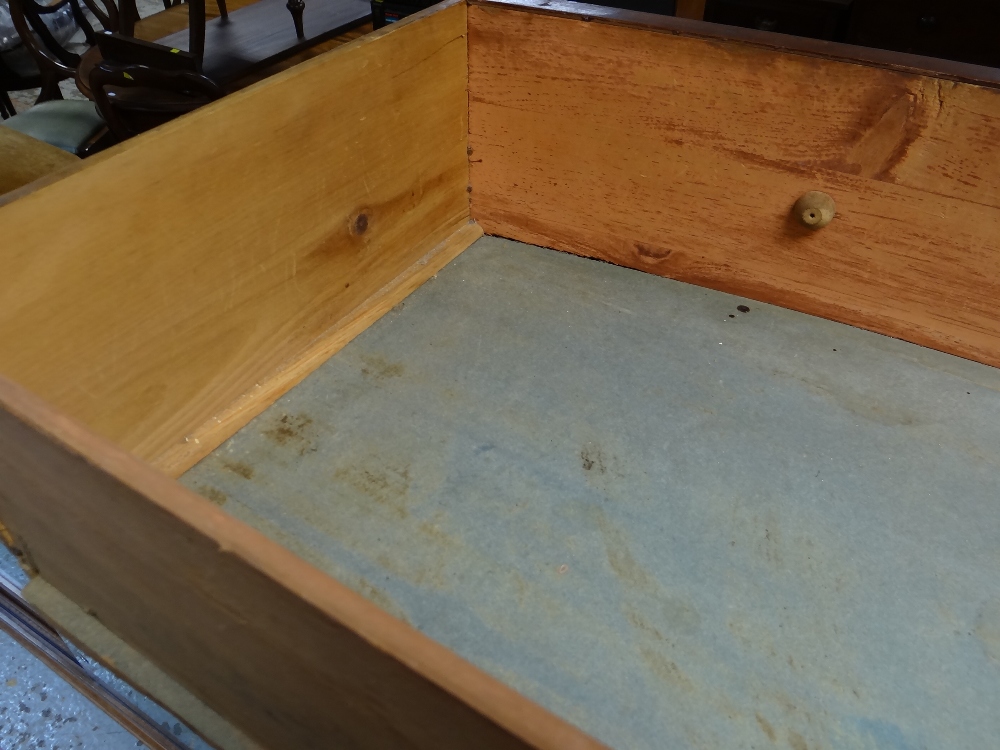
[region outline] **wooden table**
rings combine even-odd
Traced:
[[[228,19],[216,18],[206,22],[203,71],[206,76],[223,85],[251,72],[263,68],[284,58],[289,57],[368,21],[371,15],[370,3],[363,0],[317,0],[309,6],[304,17],[304,37],[298,37],[285,6],[285,0],[261,0],[256,3],[230,13]],[[161,45],[189,50],[189,32],[179,31],[157,40]]]
[[[283,0],[263,0],[243,5],[238,0],[229,2],[229,18],[218,17],[214,4],[205,10],[208,15],[217,15],[205,23],[205,48],[202,71],[205,75],[228,90],[242,88],[248,80],[258,80],[262,71],[268,71],[291,59],[309,59],[317,49],[324,50],[354,38],[369,28],[371,13],[370,3],[365,0],[314,0],[304,17],[304,37],[298,38]],[[136,38],[187,51],[190,47],[188,19],[189,6],[184,4],[153,15],[136,24]],[[99,50],[94,46],[84,55],[78,68],[76,82],[82,93],[90,99],[89,73],[102,59]]]

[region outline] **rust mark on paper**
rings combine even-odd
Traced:
[[[364,365],[361,371],[365,378],[376,382],[398,377],[402,376],[405,371],[404,366],[400,363],[391,362],[380,356],[376,355],[366,355],[361,357]]]
[[[221,463],[222,467],[228,471],[248,480],[253,478],[254,474],[254,470],[252,466],[241,461],[227,460],[222,460]]]
[[[296,444],[300,446],[300,455],[304,455],[311,446],[311,441],[309,435],[309,429],[312,424],[313,420],[305,414],[300,413],[296,415],[283,414],[270,428],[263,430],[262,434],[278,445],[285,446]]]
[[[198,490],[201,495],[213,503],[221,507],[227,503],[229,498],[225,493],[218,489],[208,485],[199,488]]]

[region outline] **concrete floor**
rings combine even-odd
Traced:
[[[111,718],[5,633],[0,630],[0,750],[32,750],[39,748],[54,750],[77,748],[89,750],[122,750],[145,746]],[[181,746],[196,750],[209,750],[209,746],[169,713],[81,653],[76,651],[77,659],[108,686],[145,713],[176,739]],[[28,580],[8,550],[0,544],[0,571],[23,585]]]
[[[1000,718],[1000,371],[844,325],[557,252],[485,237],[187,474],[182,481],[394,614],[613,747],[632,750],[731,748],[899,750],[996,748]]]

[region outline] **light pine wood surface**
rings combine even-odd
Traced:
[[[753,44],[706,39],[508,9],[470,6],[470,136],[474,218],[490,233],[570,251],[846,322],[994,365],[1000,365],[1000,313],[994,301],[1000,292],[1000,90],[782,51]],[[837,218],[818,232],[803,227],[791,215],[795,200],[812,189],[829,193],[837,204]]]
[[[0,196],[29,184],[38,179],[79,165],[80,158],[49,144],[7,127],[0,126]]]
[[[139,456],[151,459],[184,444],[192,433],[303,353],[371,297],[468,222],[466,6],[454,2],[417,22],[396,24],[301,65],[102,154],[77,173],[0,208],[6,238],[0,254],[5,271],[0,278],[0,372]]]
[[[431,251],[370,297],[299,355],[188,435],[184,441],[173,446],[151,460],[152,465],[173,477],[178,477],[212,451],[354,338],[457,256],[484,233],[477,224],[471,222],[463,225]]]

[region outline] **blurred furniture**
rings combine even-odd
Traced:
[[[101,44],[104,57],[89,73],[90,91],[99,110],[115,138],[121,141],[174,119],[221,97],[224,92],[217,84],[196,71],[197,62],[192,54],[119,36],[113,39],[114,44]],[[118,59],[109,59],[113,55]]]
[[[195,69],[228,91],[240,88],[245,81],[290,60],[310,56],[311,52],[371,21],[370,4],[364,0],[325,0],[306,18],[304,39],[298,39],[288,22],[283,0],[261,0],[243,5],[228,14],[202,23],[202,33],[187,26],[189,11],[193,24],[198,19],[205,7],[204,0],[183,6],[176,6],[141,21],[136,27],[136,35],[140,41],[152,41],[159,47],[191,53],[196,61]],[[84,56],[78,69],[77,86],[87,96],[93,99],[88,75],[104,57],[97,45]],[[152,40],[153,35],[165,27],[173,32]]]
[[[96,102],[115,139],[122,140],[207,104],[226,92],[238,89],[356,38],[371,30],[366,21],[368,6],[362,2],[348,4],[340,3],[342,15],[347,20],[323,35],[330,38],[294,51],[290,56],[286,47],[276,55],[251,65],[226,65],[227,59],[208,55],[203,66],[194,54],[177,47],[109,33],[98,35],[98,43],[83,59],[78,70],[77,87]],[[238,9],[232,13],[228,23],[235,26],[250,8]],[[179,40],[185,32],[180,31],[163,41]],[[280,14],[272,13],[281,22],[287,23]],[[221,66],[213,63],[221,59]]]
[[[209,13],[204,0],[173,6],[168,10],[143,19],[135,25],[135,38],[141,41],[151,41],[159,46],[191,53],[197,62],[195,69],[228,91],[240,88],[246,80],[255,79],[286,62],[307,58],[341,36],[349,35],[372,20],[370,6],[366,0],[324,0],[305,20],[305,39],[298,39],[288,22],[283,0],[237,0],[228,4],[235,7],[227,15],[201,21],[202,12]],[[78,69],[77,87],[91,99],[89,74],[104,56],[96,46],[85,54]],[[190,23],[201,25],[202,29],[192,28]]]
[[[218,3],[218,15],[213,17],[216,3],[206,4],[205,0],[195,0],[182,5],[176,4],[161,12],[140,20],[134,26],[134,33],[121,33],[171,48],[191,52],[198,59],[201,72],[228,90],[234,82],[304,53],[368,22],[371,17],[370,4],[365,0],[318,0],[303,21],[302,37],[289,21],[286,0],[224,0]],[[78,85],[86,95],[89,86],[87,75],[101,57],[94,50],[83,62],[84,74],[78,77]]]
[[[81,0],[97,19],[105,31],[116,31],[128,35],[132,35],[135,25],[139,20],[139,15],[135,0],[116,0],[100,0]],[[90,43],[94,43],[91,38]]]
[[[43,8],[34,0],[12,0],[11,25],[17,34],[32,41],[24,46],[38,71],[37,83],[46,83],[45,98],[59,98],[58,81],[75,76],[79,89],[95,102],[62,102],[56,107],[38,107],[14,118],[13,128],[75,154],[87,155],[115,140],[123,140],[200,107],[261,72],[300,57],[305,58],[314,50],[367,22],[371,11],[366,0],[334,0],[318,4],[298,30],[289,24],[285,0],[267,0],[243,6],[229,15],[225,0],[218,0],[219,17],[207,22],[206,0],[195,0],[182,9],[189,24],[188,30],[179,29],[153,44],[126,36],[129,31],[143,30],[132,0],[62,0],[71,11],[80,14],[78,2],[83,2],[107,31],[98,35],[83,18],[86,36],[97,44],[82,55],[59,44],[48,30],[37,32]],[[6,117],[16,114],[5,97],[0,100],[0,110]],[[173,6],[163,13],[176,23],[182,10]]]
[[[843,40],[847,33],[851,0],[707,0],[704,12],[704,21],[827,40]]]
[[[106,125],[94,102],[75,100],[52,100],[37,104],[26,111],[3,120],[0,126],[17,131],[70,153],[81,157],[88,156],[109,144],[103,137],[106,133]]]
[[[996,67],[1000,65],[1000,2],[994,0],[869,0],[855,0],[847,41],[861,45]]]
[[[63,100],[58,85],[59,81],[74,77],[81,55],[59,43],[44,21],[45,7],[32,0],[9,0],[10,17],[23,45],[38,67],[42,88],[38,103],[27,111],[4,119],[5,126],[79,156],[86,156],[107,144],[105,124],[92,101]],[[68,0],[73,8],[79,9],[75,0]],[[91,28],[84,18],[81,25]]]
[[[42,90],[38,101],[63,98],[57,85],[60,81],[73,78],[82,53],[90,45],[73,45],[56,37],[46,22],[46,17],[52,14],[57,6],[45,6],[33,0],[7,0],[11,20],[21,42],[22,47],[28,54],[39,72]],[[83,28],[89,39],[93,39],[95,33],[80,11],[76,0],[66,0],[67,5],[78,24],[79,28]]]
[[[64,70],[39,61],[28,45],[23,42],[17,24],[33,29],[31,37],[59,60],[71,61],[74,54],[79,54],[87,45],[73,45],[70,41],[81,28],[90,37],[93,33],[76,0],[62,0],[48,6],[31,1],[29,6],[18,11],[16,20],[7,0],[0,0],[0,117],[6,118],[17,114],[7,92],[41,88],[38,102],[61,97],[58,87],[58,82],[68,77]]]
[[[292,56],[283,58],[265,67],[257,69],[250,73],[227,85],[227,91],[233,91],[245,88],[257,82],[323,54],[332,49],[348,43],[369,33],[374,29],[370,21],[359,26],[353,27],[342,33],[337,35],[326,41],[303,50]]]
[[[16,189],[46,175],[79,162],[78,158],[49,144],[31,137],[11,128],[0,125],[0,195]]]
[[[374,29],[379,29],[390,23],[393,23],[401,19],[433,5],[435,0],[389,0],[371,0],[372,21]]]
[[[16,110],[8,92],[12,91],[36,87],[32,86],[22,86],[22,80],[6,68],[0,59],[0,119],[6,119],[16,114]]]
[[[138,20],[135,24],[131,34],[121,32],[120,36],[128,36],[138,42],[151,42],[155,44],[156,40],[175,34],[188,34],[188,6],[177,1],[167,9]],[[94,98],[90,91],[90,72],[104,59],[98,45],[106,40],[106,34],[98,36],[98,44],[83,55],[77,68],[76,86],[89,100]],[[221,17],[221,9],[236,10],[252,4],[258,0],[230,0],[219,5],[211,3],[205,6],[205,13],[209,20]],[[186,50],[190,44],[181,44]],[[170,49],[180,49],[175,46]]]
[[[225,88],[238,79],[309,49],[370,20],[371,9],[367,0],[325,0],[313,3],[303,21],[302,35],[289,23],[286,0],[261,0],[211,20],[205,19],[205,0],[192,0],[187,4],[191,27],[156,40],[161,45],[190,52],[199,60],[201,73]]]

